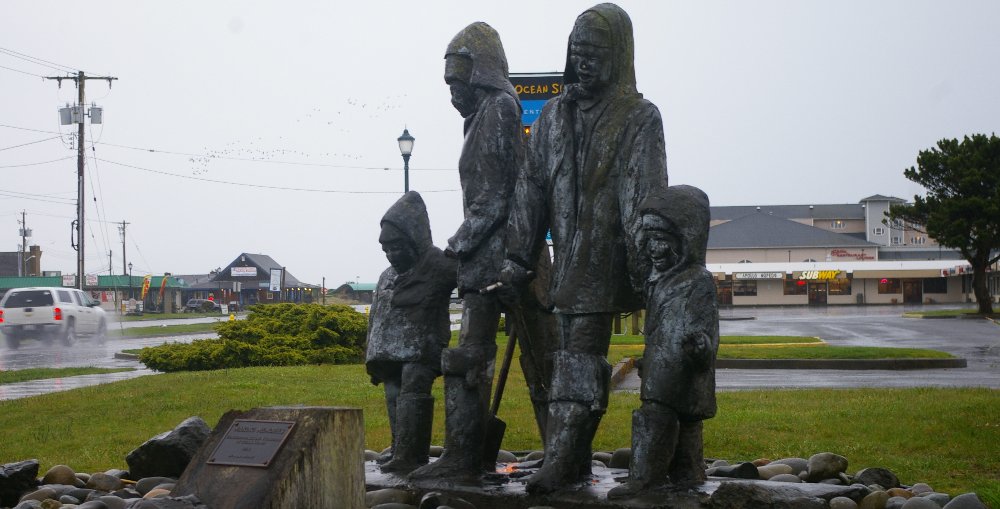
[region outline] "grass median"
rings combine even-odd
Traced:
[[[1000,508],[1000,406],[996,405],[999,391],[984,389],[868,389],[860,390],[804,390],[719,392],[719,415],[705,423],[705,456],[739,461],[765,457],[807,456],[826,450],[849,458],[851,472],[867,467],[885,467],[895,472],[904,483],[926,482],[938,490],[954,494],[973,491]],[[224,411],[274,405],[326,405],[359,407],[364,410],[367,447],[378,450],[390,444],[382,388],[370,385],[362,365],[327,366],[265,367],[164,374],[11,401],[0,401],[0,427],[5,433],[0,445],[0,464],[37,457],[44,471],[59,463],[87,472],[126,467],[124,456],[142,442],[196,414],[214,426]],[[522,375],[514,362],[499,415],[508,425],[504,446],[512,451],[541,448]],[[611,450],[629,445],[631,410],[639,405],[638,394],[615,393],[594,443],[594,450]],[[436,399],[433,443],[442,444],[444,428],[442,384],[439,378],[432,389]]]
[[[84,375],[116,373],[119,372],[134,371],[134,368],[107,368],[85,367],[71,367],[67,368],[34,368],[18,370],[0,370],[0,385],[4,384],[25,382],[34,380],[60,378]]]

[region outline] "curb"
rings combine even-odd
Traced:
[[[966,368],[968,362],[963,358],[932,359],[928,358],[915,358],[911,359],[756,359],[716,359],[716,369],[821,369],[844,370],[908,370],[931,369]]]
[[[127,360],[138,360],[139,356],[136,354],[127,353],[123,352],[116,352],[113,356],[114,359]]]
[[[613,368],[610,380],[610,387],[617,387],[635,367],[635,358],[627,357],[618,362]]]

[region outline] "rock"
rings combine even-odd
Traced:
[[[199,417],[190,417],[170,431],[163,433],[152,438],[128,454],[126,458],[131,475],[140,478],[152,476],[165,476],[178,478],[201,446],[209,437],[211,430],[204,420]]]
[[[435,445],[431,445],[428,450],[429,457],[439,457],[443,454],[444,448],[441,446]]]
[[[833,485],[837,486],[846,484],[839,478],[831,478],[829,479],[824,479],[819,481],[819,483],[824,484]]]
[[[829,501],[829,505],[830,509],[858,509],[858,504],[851,499],[846,497],[835,497]]]
[[[364,452],[364,459],[366,462],[369,461],[375,461],[379,455],[380,454],[372,450],[366,449]]]
[[[709,464],[710,468],[726,466],[728,466],[731,464],[726,460],[718,459],[713,461],[712,461],[710,465]]]
[[[13,508],[15,509],[41,509],[41,502],[37,500],[31,500],[26,500],[20,503]]]
[[[56,500],[51,499],[47,499],[41,502],[41,509],[60,509],[63,504]]]
[[[52,487],[43,487],[25,494],[20,498],[20,502],[31,500],[35,500],[40,502],[48,498],[57,498],[57,493]]]
[[[476,506],[464,499],[451,495],[446,494],[439,492],[429,492],[422,497],[419,505],[419,509],[436,509],[440,507],[448,507],[452,509],[476,509]]]
[[[20,462],[4,464],[0,470],[0,506],[11,507],[18,503],[22,494],[37,488],[38,484],[37,478],[39,469],[38,460],[32,459]]]
[[[825,452],[813,455],[808,460],[805,480],[809,482],[817,482],[824,479],[837,478],[840,473],[845,472],[848,466],[848,460],[844,457],[833,453]]]
[[[950,495],[944,493],[932,492],[927,492],[929,493],[924,493],[918,496],[931,500],[936,503],[939,507],[943,507],[948,504],[951,499]]]
[[[772,461],[769,459],[763,458],[759,458],[752,461],[752,462],[755,466],[760,467],[768,464]]]
[[[106,505],[108,509],[125,509],[126,505],[125,500],[119,497],[115,496],[107,495],[99,498],[99,501],[103,502]]]
[[[859,509],[884,509],[887,501],[890,498],[888,493],[884,491],[873,491],[863,498],[859,505]]]
[[[371,508],[373,509],[416,509],[418,507],[410,504],[394,503],[388,503],[384,504],[380,504]]]
[[[52,467],[45,473],[41,481],[42,484],[60,484],[74,486],[79,479],[77,477],[75,472],[68,466],[59,464]]]
[[[612,453],[612,457],[609,463],[607,463],[608,468],[613,468],[628,469],[631,459],[632,452],[630,448],[619,448]]]
[[[886,502],[885,509],[901,509],[907,500],[906,498],[902,497],[895,496],[889,498]]]
[[[139,494],[144,495],[157,486],[167,483],[176,483],[176,478],[157,476],[156,476],[139,479],[135,485],[135,489]]]
[[[116,477],[120,479],[128,479],[130,475],[128,471],[119,469],[109,469],[103,473]]]
[[[109,509],[108,506],[99,500],[92,500],[79,505],[76,509]]]
[[[858,471],[854,476],[854,481],[865,485],[866,486],[876,484],[886,489],[899,487],[899,479],[890,469],[874,467],[876,468],[866,468]]]
[[[981,501],[975,493],[966,493],[953,498],[946,506],[945,504],[944,509],[987,509],[986,505]]]
[[[99,491],[110,492],[120,489],[123,485],[121,479],[104,473],[95,473],[90,478],[86,485],[86,488],[94,489]]]
[[[148,499],[140,499],[133,505],[127,506],[131,509],[209,509],[196,496],[191,495],[176,497],[168,497]]]
[[[903,504],[901,509],[941,509],[941,507],[934,502],[928,499],[921,497],[914,497],[909,499]]]
[[[160,497],[164,497],[169,495],[171,491],[160,488],[154,488],[148,492],[142,497],[145,499],[150,499]]]
[[[612,454],[605,452],[596,452],[592,454],[592,461],[599,461],[607,466],[611,463]]]
[[[797,483],[801,483],[802,481],[797,475],[793,474],[779,474],[767,479],[773,482]]]
[[[913,498],[913,493],[908,490],[901,488],[892,488],[887,491],[890,497],[901,497],[905,499]]]
[[[514,463],[518,462],[518,458],[512,453],[508,451],[501,449],[497,455],[496,461],[500,463]]]
[[[917,483],[910,487],[909,491],[915,495],[920,495],[924,493],[930,493],[934,491],[928,484],[924,483]]]
[[[76,505],[81,503],[81,500],[76,498],[69,495],[61,495],[58,500],[64,504],[71,504]]]
[[[532,451],[525,457],[525,461],[535,461],[540,460],[544,458],[544,451]]]
[[[86,501],[95,490],[91,489],[80,488],[77,488],[66,491],[64,494],[75,498],[80,501]]]
[[[770,465],[778,464],[782,464],[790,466],[793,468],[793,474],[797,475],[801,473],[806,471],[808,467],[808,460],[801,458],[785,458],[777,460],[771,462]]]
[[[768,480],[777,475],[784,474],[792,474],[794,469],[790,466],[785,464],[769,464],[757,467],[760,479]]]
[[[372,507],[380,504],[393,503],[399,503],[410,504],[415,502],[415,496],[406,490],[389,488],[375,490],[365,493],[365,503],[366,507]]]
[[[760,479],[758,468],[748,461],[737,465],[714,467],[707,470],[707,475],[721,477],[747,479]]]

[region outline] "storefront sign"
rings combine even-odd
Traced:
[[[737,272],[733,274],[733,278],[739,280],[751,280],[774,279],[783,279],[785,275],[783,272]]]
[[[837,270],[825,270],[823,271],[804,271],[797,273],[796,279],[803,280],[831,280],[841,278],[843,271]]]
[[[537,119],[546,101],[560,94],[562,87],[562,73],[511,73],[509,78],[517,93],[522,107],[522,126],[529,126]]]
[[[864,251],[858,252],[851,252],[844,249],[834,249],[830,251],[831,257],[844,258],[852,258],[860,261],[869,260],[875,260],[874,256],[869,254],[864,253]]]
[[[98,276],[89,274],[87,275],[86,276],[86,286],[97,286],[98,284]]]
[[[231,275],[235,277],[257,277],[257,267],[231,267]]]
[[[270,280],[269,291],[274,292],[281,292],[282,273],[282,269],[270,269]]]

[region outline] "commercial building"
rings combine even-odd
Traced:
[[[706,266],[716,277],[720,305],[788,305],[962,303],[973,300],[971,267],[956,250],[942,247],[913,225],[882,222],[890,204],[905,202],[898,198],[876,195],[854,204],[814,205],[732,206],[713,207]],[[989,281],[992,296],[1000,295],[1000,273],[995,266]]]

